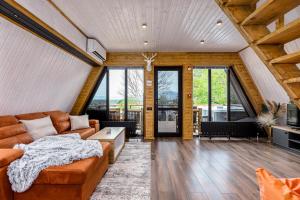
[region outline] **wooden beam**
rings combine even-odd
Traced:
[[[273,21],[281,15],[282,15],[291,10],[299,5],[300,5],[300,0],[267,0],[264,4],[259,7],[242,22],[242,25],[259,24],[267,24]]]
[[[300,82],[294,82],[286,84],[288,85],[290,90],[291,90],[291,92],[294,96],[293,95],[293,99],[300,99]]]
[[[285,80],[284,83],[287,84],[293,83],[300,82],[300,77],[295,77],[297,78],[293,78]]]
[[[225,7],[228,9],[232,16],[235,22],[238,24],[242,23],[247,16],[248,16],[252,13],[254,9],[250,6],[228,6],[230,7]]]
[[[300,63],[300,51],[295,53],[285,55],[274,59],[269,62],[272,64],[295,64]]]
[[[283,27],[269,34],[257,41],[257,43],[258,45],[263,44],[283,44],[296,39],[300,37],[300,19],[297,19]]]
[[[280,28],[284,27],[285,23],[284,25],[284,15],[282,15],[277,19],[275,25],[276,23],[276,30],[280,29]]]
[[[251,6],[256,4],[259,1],[257,0],[226,0],[228,1],[223,1],[224,3],[224,5],[229,6],[247,6],[251,5]]]
[[[275,77],[276,75],[276,78],[282,80],[280,81],[284,81],[288,79],[300,77],[300,71],[296,65],[292,64],[273,64],[270,66],[272,66],[274,70],[272,72]]]

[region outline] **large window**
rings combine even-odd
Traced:
[[[127,120],[133,120],[137,122],[137,130],[142,133],[143,127],[143,115],[144,85],[144,76],[143,69],[140,69],[128,68],[127,73]]]
[[[211,69],[211,85],[210,89],[211,95],[211,121],[227,121],[227,103],[228,105],[227,98],[227,69],[220,69],[216,68],[218,69]]]
[[[235,121],[242,120],[249,117],[255,116],[253,109],[246,96],[233,70],[229,68],[221,67],[196,67],[193,71],[193,92],[194,128],[194,132],[197,132],[197,129],[199,129],[201,121]]]
[[[125,120],[125,73],[125,69],[116,69],[110,68],[109,71],[109,119],[118,121]]]
[[[86,111],[90,116],[90,118],[97,119],[107,119],[108,111],[108,96],[107,85],[108,77],[105,69],[104,72],[102,76],[101,76],[98,85],[99,83],[97,90],[93,91],[95,92],[92,99],[91,100],[88,104]]]
[[[99,83],[95,92],[92,99],[88,105],[87,109],[87,113],[92,117],[104,121],[136,121],[137,125],[137,134],[142,134],[143,126],[143,108],[144,86],[144,77],[143,68],[115,67],[109,67],[104,70],[104,72],[100,78]]]
[[[198,118],[202,118],[202,121],[208,121],[208,94],[209,96],[208,89],[208,69],[203,69],[199,70],[194,68],[193,73],[193,97],[194,109],[193,107],[194,113],[194,121],[198,121]]]

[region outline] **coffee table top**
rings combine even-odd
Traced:
[[[112,141],[116,139],[121,133],[125,131],[125,127],[106,127],[97,132],[93,135],[87,138],[89,140],[95,140],[108,141]]]

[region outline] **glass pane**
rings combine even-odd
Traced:
[[[106,110],[106,106],[107,92],[106,87],[107,79],[107,75],[105,74],[100,84],[92,101],[88,107],[88,110]]]
[[[172,110],[159,110],[158,113],[158,132],[171,133],[173,133],[178,132],[178,128],[177,124],[178,120],[178,111]]]
[[[200,122],[201,121],[208,121],[208,69],[194,69],[193,72],[193,120],[195,128],[198,128],[196,127]],[[202,118],[203,119],[199,119],[197,118]]]
[[[125,118],[124,113],[125,93],[125,70],[123,69],[109,69],[109,116],[110,120],[114,120],[118,121],[126,119]]]
[[[158,71],[157,85],[158,93],[158,107],[161,108],[177,108],[178,106],[178,71]]]
[[[97,119],[101,119],[106,120],[107,118],[107,92],[106,88],[107,78],[107,74],[105,74],[97,90],[95,95],[92,100],[87,109],[87,113],[89,114],[91,118]]]
[[[249,116],[245,110],[235,90],[231,84],[230,89],[230,105],[231,113],[230,111],[231,117],[230,115],[231,121],[235,121],[243,119],[249,117]]]
[[[227,121],[227,73],[226,69],[212,69],[211,72],[211,85],[212,103],[212,121]]]
[[[128,112],[127,116],[128,120],[133,120],[137,122],[137,134],[140,135],[142,134],[143,126],[143,106],[144,86],[144,78],[143,69],[128,69],[127,74],[127,78],[128,90],[127,88],[128,94]]]

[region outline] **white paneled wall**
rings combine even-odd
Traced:
[[[289,98],[284,90],[261,60],[256,54],[253,49],[249,47],[241,52],[239,54],[257,86],[260,92],[264,99],[269,100],[274,100],[278,102],[286,103],[289,102]]]
[[[57,9],[46,0],[16,0],[18,3],[29,11],[52,28],[68,39],[84,51],[86,51],[87,38],[60,13]],[[90,55],[97,60],[102,63],[102,61],[92,53],[86,52]],[[102,38],[98,38],[96,39],[100,39]]]
[[[15,114],[59,109],[65,111],[70,111],[91,69],[91,67],[77,58],[50,44],[4,19],[0,17],[0,115],[9,114]]]
[[[32,13],[37,17],[57,31],[61,34],[63,35],[79,47],[85,51],[86,49],[86,37],[82,34],[68,21],[64,18],[64,16],[59,13],[48,1],[44,0],[16,0],[16,3],[17,2]]]

